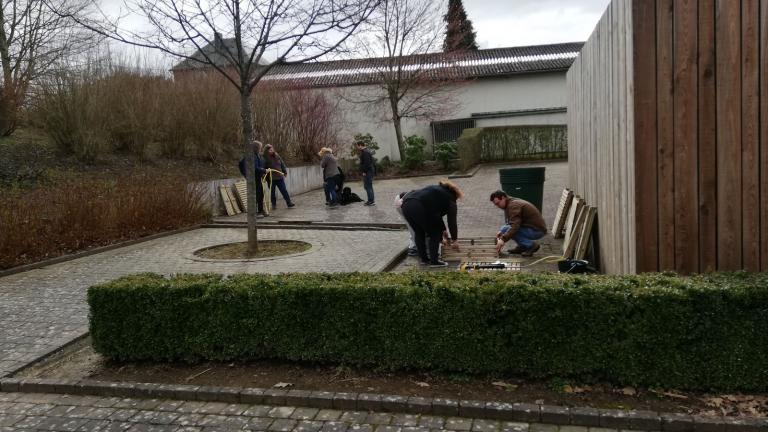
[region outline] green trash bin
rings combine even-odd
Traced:
[[[545,167],[533,167],[531,168],[512,168],[499,170],[500,181],[502,190],[510,196],[520,198],[530,202],[542,212],[543,196],[543,187],[545,179]]]

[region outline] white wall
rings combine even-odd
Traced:
[[[455,85],[452,92],[453,98],[458,104],[457,109],[433,120],[444,120],[468,118],[473,114],[506,111],[561,107],[567,106],[565,72],[548,72],[546,73],[513,75],[499,78],[484,78]],[[329,96],[339,101],[340,107],[343,114],[340,137],[350,142],[356,133],[371,133],[381,148],[376,153],[376,157],[380,159],[387,155],[394,160],[399,160],[394,129],[391,121],[386,120],[388,113],[386,107],[372,108],[366,104],[350,102],[353,100],[363,100],[377,90],[375,86],[354,86],[350,87],[325,89]],[[481,118],[477,120],[477,127],[511,125],[537,125],[566,124],[566,113],[553,113],[507,117]],[[432,140],[429,120],[417,121],[407,118],[403,123],[403,136],[416,134],[425,137],[430,145]],[[341,156],[350,157],[345,148]],[[350,145],[345,142],[345,147]]]

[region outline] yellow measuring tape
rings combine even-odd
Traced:
[[[273,173],[276,173],[284,176],[285,177],[284,173],[278,170],[267,168],[265,175],[261,178],[262,186],[266,185],[266,188],[263,187],[264,192],[263,195],[263,207],[266,214],[268,214],[272,211],[271,204],[271,189],[273,181]]]

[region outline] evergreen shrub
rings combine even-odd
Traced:
[[[226,278],[216,275],[181,275],[168,279],[151,273],[125,277],[89,288],[90,326],[94,348],[103,355],[118,360],[178,361],[272,359],[337,363],[392,369],[412,369],[517,375],[537,378],[556,377],[623,384],[706,390],[768,390],[768,274],[735,273],[688,277],[660,274],[629,276],[597,276],[546,274],[511,274],[423,273],[413,272],[402,274],[319,274],[237,275]]]

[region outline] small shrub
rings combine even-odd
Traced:
[[[356,146],[356,142],[360,141],[364,142],[371,155],[375,155],[375,152],[380,149],[379,144],[374,140],[373,136],[369,133],[363,134],[359,133],[354,136],[351,145],[351,154],[354,158],[358,155],[358,151]]]
[[[435,148],[435,157],[442,165],[443,169],[447,170],[451,168],[453,161],[458,158],[458,146],[456,142],[444,142],[436,145]]]
[[[411,135],[406,138],[405,154],[403,160],[403,165],[409,169],[414,169],[422,167],[426,159],[426,156],[424,150],[426,146],[426,140],[422,137],[415,135]]]
[[[379,161],[377,161],[376,166],[377,173],[384,173],[390,170],[391,170],[394,165],[389,156],[386,156]]]

